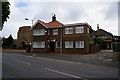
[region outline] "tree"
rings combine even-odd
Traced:
[[[6,19],[9,18],[10,12],[10,3],[6,0],[6,2],[4,2],[0,1],[0,7],[2,4],[2,27],[1,29],[0,27],[1,31],[4,25],[4,22],[8,20]]]
[[[103,42],[104,41],[100,38],[94,38],[95,44],[98,44],[100,47],[101,49]]]
[[[95,29],[94,31],[90,25],[90,33],[95,32]]]
[[[8,38],[4,38],[3,41],[2,47],[5,48],[12,48],[13,46],[13,38],[11,34]]]

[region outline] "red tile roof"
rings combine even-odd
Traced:
[[[50,28],[62,27],[63,24],[56,20],[52,21],[48,23],[46,23],[40,20],[38,20],[39,22],[49,28]]]

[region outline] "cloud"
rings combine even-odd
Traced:
[[[2,35],[6,37],[10,35],[8,34],[11,34],[15,37],[13,38],[17,38],[17,34],[19,27],[24,26],[29,26],[33,23],[31,23],[32,18],[34,20],[34,24],[37,20],[41,20],[47,22],[51,21],[51,19],[52,13],[56,14],[57,18],[57,20],[63,23],[63,24],[72,23],[78,23],[87,22],[91,25],[93,29],[96,29],[96,24],[100,24],[100,28],[107,30],[107,31],[112,33],[116,35],[119,33],[117,31],[118,27],[117,23],[116,9],[117,11],[116,3],[112,2],[111,3],[101,2],[26,2],[22,1],[24,2],[11,2],[11,10],[10,19],[5,24],[4,28],[2,32]],[[25,18],[29,18],[30,19],[29,21],[25,21]]]
[[[110,5],[106,6],[106,8],[104,8],[103,12],[102,10],[104,17],[104,19],[107,20],[111,19],[112,20],[116,20],[114,19],[118,18],[118,2],[108,2],[110,3],[105,3]]]

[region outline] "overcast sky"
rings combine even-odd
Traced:
[[[64,24],[75,23],[81,23],[86,22],[91,25],[94,30],[98,29],[97,28],[97,24],[99,24],[100,28],[112,33],[114,35],[118,35],[118,0],[110,0],[109,2],[101,0],[91,1],[88,2],[87,0],[83,1],[73,0],[57,0],[59,1],[55,0],[49,1],[49,2],[44,0],[44,2],[43,2],[39,0],[35,1],[36,0],[25,0],[23,1],[21,0],[21,2],[17,0],[18,1],[13,0],[9,0],[10,4],[11,4],[10,9],[11,10],[10,17],[6,23],[5,22],[4,27],[2,31],[0,31],[0,36],[8,37],[11,33],[15,40],[17,38],[17,34],[19,27],[26,26],[30,26],[32,25],[32,21],[33,19],[34,23],[38,20],[41,20],[45,22],[49,22],[51,21],[52,13],[56,14],[57,20]],[[26,21],[25,22],[25,18],[29,18],[31,20]]]

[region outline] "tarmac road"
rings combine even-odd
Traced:
[[[2,77],[5,78],[76,78],[84,80],[89,80],[91,78],[118,78],[118,69],[110,67],[104,66],[100,66],[89,64],[77,62],[68,61],[55,59],[44,57],[35,57],[27,55],[22,55],[14,53],[16,52],[11,53],[7,52],[3,52],[2,57]]]

